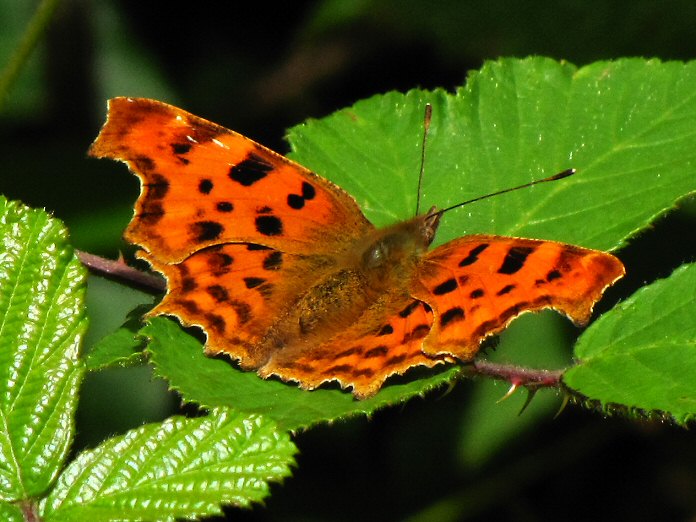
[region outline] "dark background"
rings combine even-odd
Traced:
[[[167,2],[66,0],[60,5],[46,35],[10,95],[0,119],[0,150],[3,158],[0,193],[49,210],[68,224],[76,247],[112,257],[127,247],[119,240],[137,194],[137,181],[118,166],[87,159],[85,153],[103,121],[106,98],[117,95],[148,96],[168,101],[234,129],[284,153],[284,129],[309,117],[321,117],[360,99],[393,89],[404,91],[415,87],[452,89],[464,83],[468,72],[499,56],[545,55],[582,65],[595,60],[634,56],[689,60],[696,56],[696,4],[689,1],[601,1],[524,3],[501,0],[470,2],[376,1],[272,2]],[[696,520],[696,441],[694,434],[665,422],[645,422],[613,418],[571,407],[554,421],[552,409],[530,428],[526,424],[498,451],[472,459],[461,454],[462,423],[479,423],[485,411],[465,416],[474,385],[465,382],[446,395],[420,400],[361,419],[315,428],[294,438],[300,449],[295,476],[274,489],[265,506],[244,513],[228,508],[229,519],[256,520],[588,520]],[[171,413],[176,403],[150,375],[118,371],[86,381],[78,424],[77,449],[96,445],[101,438]],[[694,259],[694,204],[672,213],[619,254],[629,268],[629,285],[637,286],[667,275],[680,264]],[[5,62],[35,7],[36,2],[5,0],[0,1],[0,65]],[[122,317],[98,303],[121,292],[125,310],[141,298],[112,287],[94,290],[90,287],[94,324],[87,344],[118,324]]]

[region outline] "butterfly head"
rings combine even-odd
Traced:
[[[361,266],[366,270],[374,272],[386,271],[391,267],[410,264],[427,249],[434,239],[441,216],[433,206],[427,213],[407,221],[379,230],[378,235],[362,248]]]

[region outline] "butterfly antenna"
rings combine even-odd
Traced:
[[[441,215],[447,212],[465,205],[495,196],[547,182],[559,180],[570,176],[576,173],[576,170],[571,168],[545,178],[537,180],[517,186],[505,189],[474,198],[437,211],[432,215]]]
[[[422,193],[422,181],[424,173],[425,160],[427,139],[429,132],[432,114],[432,106],[430,103],[426,103],[425,108],[423,126],[423,135],[421,151],[421,162],[418,180],[416,210],[415,215],[418,216],[420,212],[420,204]]]

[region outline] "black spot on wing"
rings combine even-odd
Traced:
[[[256,287],[256,290],[260,293],[263,298],[267,300],[271,298],[273,294],[275,287],[272,283],[265,283]]]
[[[230,299],[229,303],[237,315],[239,323],[242,324],[248,323],[251,318],[251,308],[249,304],[235,299]]]
[[[473,290],[469,295],[470,298],[472,299],[476,299],[481,298],[484,294],[484,290],[480,288]]]
[[[431,328],[429,324],[421,324],[416,326],[409,332],[405,334],[402,340],[402,343],[405,344],[412,341],[424,338],[429,332]]]
[[[230,296],[227,290],[223,287],[219,285],[211,285],[206,288],[209,295],[218,303],[229,301]]]
[[[151,226],[157,224],[161,220],[165,213],[161,203],[154,201],[147,201],[141,208],[137,216],[144,224]]]
[[[475,247],[470,251],[466,257],[465,257],[459,262],[459,266],[462,267],[471,265],[478,261],[478,256],[489,247],[489,244],[484,243],[479,245]]]
[[[233,211],[234,207],[232,203],[227,201],[222,201],[217,203],[216,208],[219,212],[227,213]]]
[[[225,228],[220,223],[212,221],[200,221],[194,223],[190,226],[190,230],[195,240],[201,242],[215,240],[221,235]]]
[[[266,280],[262,278],[254,277],[244,277],[243,280],[247,289],[253,289],[266,282]]]
[[[226,329],[226,323],[225,319],[221,316],[217,314],[212,313],[208,313],[204,316],[207,323],[206,327],[211,328],[220,334],[224,333]]]
[[[453,277],[436,286],[433,290],[433,295],[444,295],[455,291],[458,287],[457,281]]]
[[[369,358],[382,357],[388,354],[388,349],[385,345],[380,345],[365,352],[364,355],[365,358]]]
[[[400,355],[389,358],[385,363],[386,366],[391,366],[402,363],[402,362],[406,360],[407,355],[405,354],[400,354]]]
[[[524,265],[528,256],[535,250],[534,247],[513,246],[509,249],[500,268],[498,269],[498,273],[510,275],[519,271]]]
[[[376,335],[379,336],[389,335],[393,333],[394,331],[393,327],[389,324],[385,324],[387,325],[382,326]]]
[[[546,281],[550,282],[556,279],[562,278],[562,274],[557,270],[552,270],[547,273],[546,277]]]
[[[341,365],[335,365],[322,372],[325,375],[331,375],[331,376],[342,373],[347,373],[351,371],[353,367],[347,364],[343,364]]]
[[[419,305],[419,301],[414,300],[407,306],[398,313],[399,316],[403,318],[410,316]]]
[[[296,194],[292,193],[287,196],[287,203],[290,208],[297,210],[302,209],[305,205],[306,201],[314,199],[316,195],[316,191],[313,185],[305,181],[302,182],[301,194]]]
[[[208,267],[213,274],[218,277],[227,274],[231,270],[231,266],[234,262],[234,258],[230,255],[222,252],[218,252],[208,257],[207,262]]]
[[[212,190],[214,186],[211,180],[209,179],[202,179],[199,183],[198,188],[199,192],[203,194],[209,194]]]
[[[337,359],[362,353],[363,349],[361,346],[355,346],[350,348],[336,354],[332,357],[334,360]]]
[[[275,270],[279,270],[282,265],[282,253],[279,251],[273,251],[264,258],[262,265],[264,269],[270,271]]]
[[[197,286],[196,280],[192,277],[188,276],[181,279],[181,293],[188,293],[196,289],[198,285]]]
[[[462,321],[466,317],[463,309],[459,307],[453,307],[443,313],[440,317],[440,326],[444,328],[445,327],[454,322]]]
[[[173,144],[172,145],[172,150],[175,155],[183,155],[187,154],[190,150],[192,145],[189,143],[175,143]]]
[[[145,173],[149,173],[155,169],[155,163],[153,159],[149,157],[145,156],[137,156],[133,161],[136,170],[139,170]]]
[[[501,289],[496,293],[497,296],[501,296],[509,293],[516,288],[516,285],[512,284],[508,285],[507,285]]]
[[[261,234],[267,236],[277,236],[283,234],[283,225],[281,219],[276,216],[270,215],[262,215],[256,217],[255,222],[256,230]]]
[[[314,199],[315,196],[316,198],[316,191],[313,185],[305,181],[302,185],[302,195],[305,200],[310,200]]]
[[[194,301],[186,299],[181,299],[177,301],[177,304],[186,310],[189,314],[193,315],[197,315],[201,313],[201,311],[197,303]]]
[[[155,200],[164,198],[168,192],[170,187],[169,181],[165,177],[160,174],[153,174],[150,178],[151,182],[144,184],[148,189],[148,197]]]
[[[250,186],[266,177],[274,168],[273,164],[268,163],[265,159],[253,152],[251,152],[245,159],[230,169],[229,174],[230,179],[244,186]]]
[[[289,194],[287,197],[287,205],[291,208],[296,210],[303,209],[305,200],[300,196],[296,194]]]

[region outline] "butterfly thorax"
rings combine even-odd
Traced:
[[[297,298],[286,302],[283,313],[279,314],[257,347],[260,355],[275,350],[304,351],[311,350],[343,331],[354,328],[370,331],[378,328],[385,314],[392,313],[408,298],[412,280],[418,261],[432,240],[434,228],[425,215],[414,219],[381,229],[374,229],[331,258],[324,258],[314,266],[309,258],[302,270],[316,274],[313,283],[305,288],[291,290]]]

